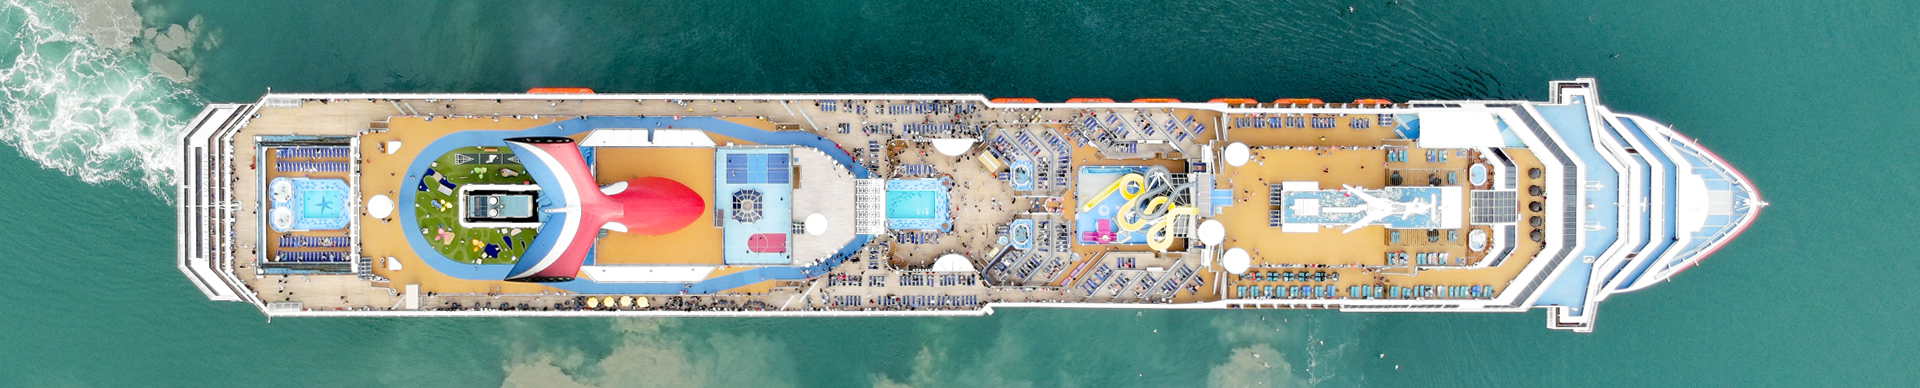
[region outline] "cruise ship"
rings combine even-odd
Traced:
[[[251,304],[268,316],[943,316],[992,314],[995,308],[1332,309],[1348,312],[1545,312],[1548,329],[1591,332],[1603,300],[1670,280],[1734,239],[1767,206],[1751,183],[1723,159],[1664,124],[1602,106],[1594,79],[1549,82],[1550,101],[1246,99],[1209,100],[1073,98],[1059,103],[972,95],[788,94],[613,94],[578,88],[543,88],[504,94],[267,93],[254,103],[211,104],[186,124],[178,173],[178,268],[208,299]]]

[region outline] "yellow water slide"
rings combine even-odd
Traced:
[[[1147,245],[1152,249],[1159,252],[1166,252],[1170,247],[1173,240],[1171,229],[1172,223],[1180,216],[1184,215],[1191,219],[1198,214],[1196,207],[1188,206],[1179,206],[1171,209],[1150,228],[1146,232]]]
[[[1135,173],[1130,173],[1123,176],[1098,194],[1088,199],[1084,199],[1081,210],[1083,212],[1089,211],[1100,202],[1109,196],[1117,192],[1125,199],[1130,201],[1145,191],[1146,187],[1144,178],[1141,174]],[[1125,189],[1129,184],[1139,187],[1139,191],[1129,193]]]
[[[1162,195],[1157,195],[1149,199],[1144,196],[1131,199],[1117,211],[1114,217],[1115,223],[1121,230],[1136,232],[1145,228],[1149,224],[1157,219],[1149,219],[1145,214],[1156,214],[1168,205],[1169,197]],[[1144,209],[1139,206],[1142,200],[1146,199],[1147,203]]]

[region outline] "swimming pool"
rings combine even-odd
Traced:
[[[341,212],[344,208],[344,192],[329,190],[305,190],[299,191],[296,197],[299,203],[300,214],[305,218],[311,219],[316,218],[332,218],[339,217]]]
[[[930,191],[888,191],[886,195],[886,211],[888,219],[929,219],[934,218],[934,199],[935,193]]]
[[[1076,180],[1076,199],[1085,200],[1104,190],[1125,175],[1132,173],[1148,174],[1150,168],[1143,166],[1083,166],[1078,169]],[[1100,232],[1099,220],[1111,220],[1128,201],[1121,195],[1108,195],[1093,206],[1091,210],[1081,211],[1076,208],[1075,233],[1080,244],[1100,244],[1088,238],[1089,233]],[[1114,234],[1112,244],[1146,244],[1145,234],[1127,232],[1116,227],[1109,227],[1108,230]],[[1136,192],[1141,189],[1129,186],[1125,189],[1129,192]]]
[[[946,230],[950,228],[948,220],[948,196],[944,185],[938,179],[910,179],[906,180],[890,180],[886,182],[885,209],[888,229],[911,230]]]
[[[1016,159],[1010,163],[1010,184],[1015,190],[1024,191],[1030,191],[1034,189],[1034,162],[1024,159]]]
[[[271,186],[276,193],[272,199],[269,224],[277,231],[306,230],[332,230],[345,228],[348,224],[347,199],[349,187],[343,180],[334,179],[275,178]],[[284,192],[292,195],[279,194]]]

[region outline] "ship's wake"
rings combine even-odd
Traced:
[[[0,30],[13,31],[0,50],[0,115],[0,139],[45,168],[57,170],[90,183],[118,183],[142,189],[170,199],[173,171],[181,153],[176,140],[181,125],[204,101],[183,85],[153,71],[147,58],[131,50],[109,48],[76,30],[82,27],[80,12],[70,5],[11,0],[0,6]],[[134,34],[138,34],[139,23],[133,23]]]

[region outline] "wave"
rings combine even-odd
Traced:
[[[22,155],[42,165],[90,183],[118,183],[146,190],[171,201],[175,165],[182,155],[176,139],[184,122],[206,102],[183,84],[158,74],[139,50],[107,48],[87,35],[76,31],[82,22],[79,10],[67,5],[10,0],[0,6],[0,30],[13,31],[0,47],[0,141],[16,147]]]

